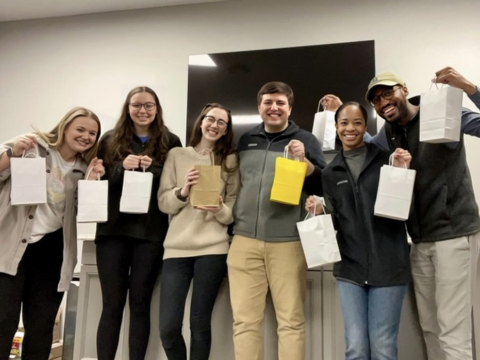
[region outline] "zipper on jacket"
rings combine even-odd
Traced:
[[[257,231],[259,218],[260,210],[261,194],[262,190],[263,176],[265,169],[266,160],[270,146],[273,140],[269,141],[267,146],[264,152],[263,166],[262,171],[262,176],[260,180],[260,184],[258,192],[257,212],[255,226],[254,238],[257,238]]]
[[[362,214],[362,221],[365,225],[367,223],[366,222],[364,218],[363,220],[363,207],[361,206],[360,193],[358,185],[358,182],[362,173],[364,169],[362,167],[362,169],[357,179],[357,183],[353,181],[353,177],[347,164],[345,167],[347,171],[347,174],[349,178],[351,183],[354,184],[354,196],[357,209],[357,213]],[[365,278],[364,285],[368,285],[370,262],[369,250],[368,248],[366,255],[367,253],[367,272]],[[369,232],[366,226],[365,227],[365,229],[367,234],[365,235],[369,235]]]
[[[267,136],[263,134],[260,135],[264,136],[268,141],[268,144],[264,152],[264,158],[262,172],[262,177],[260,181],[260,184],[258,194],[258,198],[259,200],[257,204],[257,213],[255,225],[255,238],[257,238],[257,230],[259,217],[260,209],[261,194],[262,188],[263,176],[264,174],[266,161],[269,149],[272,143],[277,139],[282,137],[285,133],[284,131],[283,133],[277,136],[271,140],[269,140]]]

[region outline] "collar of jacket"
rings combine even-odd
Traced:
[[[294,123],[293,121],[289,120],[288,121],[288,125],[285,131],[282,133],[281,138],[291,136],[295,134],[299,129],[299,126]],[[266,133],[265,131],[264,124],[262,121],[262,123],[258,125],[252,129],[250,134],[253,136],[261,136],[266,137]]]
[[[367,152],[365,160],[360,173],[361,174],[368,165],[381,153],[381,149],[377,146],[373,144],[369,143],[365,143],[366,149],[367,147]],[[348,169],[344,155],[343,148],[339,153],[331,162],[328,166],[333,169],[337,168],[341,168],[345,170],[349,170]]]

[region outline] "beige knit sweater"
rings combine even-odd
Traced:
[[[239,188],[240,183],[238,171],[229,174],[222,172],[222,187],[221,194],[224,202],[223,209],[217,213],[196,209],[191,206],[189,199],[184,202],[178,199],[174,192],[183,186],[186,172],[195,165],[211,165],[210,155],[200,155],[191,147],[186,148],[174,148],[169,151],[161,177],[158,195],[158,204],[161,211],[172,216],[168,232],[164,244],[165,251],[164,259],[173,258],[220,254],[226,254],[229,248],[227,226],[233,221],[232,210]],[[230,154],[227,158],[227,166],[232,167],[236,162],[236,156]]]

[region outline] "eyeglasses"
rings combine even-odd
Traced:
[[[132,109],[139,111],[142,107],[143,106],[147,112],[155,109],[156,108],[156,104],[151,102],[148,102],[144,104],[138,103],[133,103],[129,104]]]
[[[373,106],[379,105],[381,101],[381,97],[385,99],[386,100],[390,100],[393,96],[396,90],[400,89],[402,87],[396,87],[398,88],[392,87],[394,88],[384,90],[383,92],[372,99],[371,104]]]
[[[211,125],[215,123],[217,123],[217,125],[219,128],[223,128],[227,127],[228,123],[225,121],[221,119],[216,119],[212,116],[206,116],[205,115],[204,120]]]

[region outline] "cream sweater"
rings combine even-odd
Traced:
[[[195,165],[211,165],[210,155],[200,155],[192,147],[171,149],[168,154],[161,177],[158,195],[158,204],[161,211],[172,216],[168,232],[164,244],[165,251],[163,259],[218,254],[226,254],[229,248],[227,226],[233,222],[232,210],[239,188],[240,183],[238,171],[229,174],[222,171],[222,188],[220,193],[224,202],[223,209],[215,214],[208,211],[193,209],[188,198],[184,203],[176,197],[175,191],[183,186],[186,172]],[[230,154],[227,158],[227,166],[232,167],[236,162],[236,156]]]

